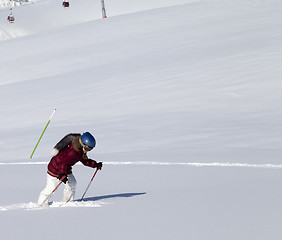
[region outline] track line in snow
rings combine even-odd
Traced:
[[[282,164],[255,164],[245,163],[215,162],[206,163],[200,162],[167,162],[145,161],[135,161],[137,162],[130,161],[127,161],[123,162],[103,162],[104,165],[120,166],[123,165],[145,165],[166,166],[181,166],[202,167],[231,167],[252,168],[256,168],[275,169],[280,169],[282,168]],[[17,162],[1,163],[0,161],[0,166],[7,165],[46,165],[49,163],[47,162]]]
[[[42,210],[50,208],[57,208],[64,207],[62,208],[71,207],[76,207],[74,208],[81,207],[88,207],[86,208],[95,207],[102,207],[100,206],[107,204],[99,201],[89,201],[83,202],[85,201],[79,202],[75,201],[73,202],[64,203],[62,202],[54,202],[48,207],[38,207],[37,203],[32,202],[28,203],[13,204],[4,206],[0,206],[0,212],[15,210]]]
[[[2,40],[13,39],[11,38],[16,38],[17,36],[16,34],[0,26],[0,36],[3,35],[4,35],[4,39],[1,39],[0,37],[0,41]]]

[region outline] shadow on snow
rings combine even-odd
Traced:
[[[121,198],[121,197],[125,198],[132,197],[140,195],[143,195],[147,193],[145,192],[141,192],[143,193],[127,193],[115,194],[107,195],[92,197],[84,198],[83,201],[95,201],[104,199],[117,198]],[[75,200],[77,201],[81,201],[80,198],[79,200]]]

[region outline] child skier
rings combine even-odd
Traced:
[[[88,132],[82,134],[76,133],[71,133],[67,135],[58,142],[54,148],[52,152],[52,156],[53,156],[48,165],[47,176],[47,182],[46,186],[40,194],[38,200],[38,205],[41,206],[41,205],[48,206],[48,201],[51,196],[49,196],[51,193],[61,181],[66,184],[65,185],[63,197],[63,202],[68,202],[74,200],[76,185],[76,180],[72,172],[72,166],[76,164],[79,161],[86,166],[99,169],[101,170],[102,166],[102,162],[97,163],[96,161],[88,158],[86,153],[94,148],[96,144],[95,138]]]

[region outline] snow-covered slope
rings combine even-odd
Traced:
[[[11,13],[10,8],[0,8],[0,41],[47,30],[75,24],[99,19],[102,18],[101,0],[93,1],[95,0],[85,0],[82,2],[79,0],[69,0],[70,8],[62,8],[62,1],[54,0],[33,0],[21,5],[13,1],[8,5],[16,5],[12,8],[12,12],[16,19],[15,24],[9,24],[6,17]],[[121,0],[118,1],[114,0],[106,0],[105,3],[107,16],[111,17],[119,15],[129,14],[135,12],[182,4],[197,2],[200,0],[177,0],[173,1],[169,0],[139,0],[135,1]],[[2,6],[7,6],[6,2],[2,2]],[[130,22],[132,19],[128,19]]]
[[[280,79],[281,71],[278,65],[280,63],[279,24],[275,15],[278,8],[235,3],[222,1],[222,3],[194,3],[92,21],[5,42],[0,45],[1,57],[1,94],[2,102],[8,101],[2,108],[2,125],[7,136],[3,148],[15,147],[14,138],[10,133],[9,126],[19,128],[25,138],[19,141],[20,154],[11,156],[6,150],[3,157],[7,161],[23,158],[24,149],[31,149],[37,137],[35,133],[39,132],[54,108],[58,109],[53,126],[56,139],[66,132],[74,130],[81,131],[93,126],[103,143],[99,149],[103,152],[111,152],[154,151],[163,152],[173,147],[173,153],[183,152],[181,161],[190,161],[189,158],[199,154],[207,161],[256,161],[273,162],[279,160],[281,141],[279,130],[281,126],[280,93],[281,86]],[[45,137],[49,145],[37,152],[39,157],[45,157],[54,142],[53,137]],[[107,133],[102,129],[111,127]]]
[[[108,19],[101,19],[100,2],[95,2],[98,11],[90,15],[92,3],[85,1],[87,7],[81,5],[81,1],[72,1],[70,9],[63,9],[59,3],[51,0],[15,9],[16,21],[13,25],[6,23],[7,10],[1,10],[2,21],[0,28],[4,40],[0,42],[0,91],[1,109],[0,140],[1,162],[0,187],[4,196],[0,202],[1,239],[48,239],[52,238],[145,239],[275,239],[280,239],[282,218],[280,212],[281,193],[279,184],[281,180],[281,100],[281,2],[277,0],[236,1],[228,0],[200,1],[138,1],[133,5],[132,1],[105,1]],[[97,148],[88,155],[104,163],[104,168],[98,175],[88,194],[88,208],[52,208],[41,211],[25,211],[21,209],[31,209],[45,183],[46,164],[49,160],[51,150],[57,141],[67,133],[91,131],[97,139]],[[75,172],[78,182],[78,199],[91,178],[92,170],[77,165]],[[57,111],[31,161],[29,157],[54,107]],[[77,229],[70,229],[75,220]],[[54,199],[60,200],[60,190]]]

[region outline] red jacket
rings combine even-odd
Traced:
[[[58,177],[59,174],[68,174],[72,173],[72,166],[76,164],[79,161],[86,166],[94,168],[96,161],[87,158],[84,154],[82,148],[76,149],[74,148],[73,143],[72,141],[67,147],[60,151],[57,155],[53,157],[48,165],[48,172],[51,176]]]

